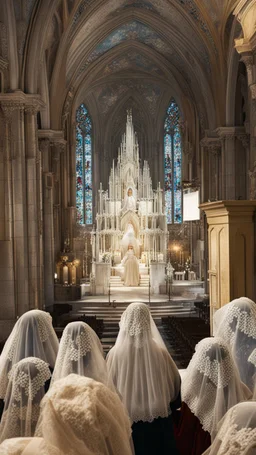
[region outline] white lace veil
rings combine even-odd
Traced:
[[[58,339],[52,325],[52,319],[49,313],[39,310],[30,310],[22,315],[18,320],[6,342],[0,358],[0,398],[4,399],[8,382],[8,374],[14,364],[27,357],[35,357],[43,360],[53,368],[55,363],[59,345]]]
[[[231,346],[233,357],[237,365],[242,380],[252,391],[254,386],[254,380],[253,378],[256,372],[256,304],[251,300],[245,297],[241,297],[232,301],[215,312],[213,319],[213,335],[221,338]]]
[[[240,380],[238,371],[228,347],[224,341],[220,338],[205,338],[196,345],[195,352],[188,366],[186,374],[182,382],[181,393],[182,402],[185,402],[191,411],[199,420],[204,430],[210,433],[213,441],[216,434],[218,423],[229,409],[238,403],[251,397],[251,392]]]
[[[179,394],[180,388],[180,378],[178,370],[167,350],[160,334],[151,316],[147,305],[140,303],[132,303],[127,308],[122,315],[119,325],[120,329],[115,345],[110,351],[107,357],[107,363],[115,385],[122,397],[123,401],[127,408],[132,422],[143,421],[152,421],[158,417],[166,417],[171,413],[170,408],[170,403],[176,399]]]
[[[252,401],[248,402],[242,402],[231,408],[222,419],[218,426],[218,433],[212,445],[205,453],[205,455],[255,455],[256,451],[256,403]],[[254,445],[254,451],[252,450]]]
[[[41,438],[29,437],[28,438],[22,437],[18,437],[20,438],[15,438],[7,439],[2,443],[0,445],[0,455],[48,455],[44,450],[44,452],[40,450],[39,446],[40,446],[43,440]],[[33,450],[34,451],[30,451],[30,448],[32,444]],[[36,445],[36,449],[34,450],[35,445]]]
[[[48,364],[41,360],[33,357],[23,359],[13,366],[9,374],[9,380],[5,398],[5,403],[2,417],[0,425],[0,442],[8,438],[21,437],[29,437],[34,435],[35,430],[39,415],[40,407],[40,403],[45,394],[45,383],[50,379],[51,375]]]
[[[130,440],[131,436],[131,425],[126,411],[119,397],[103,384],[82,376],[72,374],[62,379],[56,381],[45,396],[41,404],[41,414],[40,423],[36,435],[42,437],[47,450],[47,454],[54,455],[132,455]]]
[[[107,366],[103,355],[103,351],[101,343],[97,335],[89,325],[81,321],[76,321],[68,324],[65,328],[61,340],[54,370],[52,378],[51,385],[56,381],[72,373],[88,377],[103,383],[108,386],[115,392],[115,388],[113,382],[108,372]]]

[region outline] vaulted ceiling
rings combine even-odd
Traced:
[[[171,96],[174,96],[187,116],[196,110],[201,123],[202,128],[213,128],[222,122],[225,114],[225,93],[227,73],[227,61],[231,35],[240,34],[240,27],[231,33],[234,21],[232,16],[237,0],[48,0],[15,0],[14,5],[17,24],[17,46],[19,59],[20,75],[24,90],[33,93],[40,91],[48,105],[48,110],[43,117],[45,127],[59,128],[63,115],[71,108],[73,113],[80,102],[86,101],[98,117],[99,126],[123,112],[124,106],[136,100],[139,110],[144,113],[144,122],[152,120],[163,113]]]

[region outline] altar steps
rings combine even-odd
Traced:
[[[124,285],[123,281],[122,281],[120,276],[110,276],[110,288],[123,287]],[[144,288],[149,286],[149,275],[141,275],[140,279],[140,283],[139,286]]]
[[[104,327],[101,339],[103,349],[106,354],[114,344],[119,330],[119,323],[121,316],[128,304],[112,302],[110,306],[105,304],[90,305],[81,307],[72,312],[78,316],[78,317],[83,315],[88,316],[97,316],[97,319],[102,319],[104,322]],[[162,331],[162,322],[161,324],[162,317],[175,316],[185,316],[187,317],[194,316],[195,310],[191,305],[181,303],[177,304],[172,303],[163,304],[157,303],[159,304],[150,304],[150,312],[155,322],[159,327],[160,331]]]
[[[113,287],[123,287],[123,283],[120,276],[110,276],[110,285],[111,289]]]
[[[115,308],[116,302],[112,301],[110,306],[107,304],[100,305],[80,306],[80,308],[73,311],[71,314],[79,316],[85,315],[86,316],[95,316],[99,319],[104,319],[104,324],[109,323],[115,323],[119,322],[122,314],[126,308],[128,304],[119,304],[119,302]],[[150,307],[151,315],[155,321],[159,320],[163,317],[171,316],[176,315],[190,315],[194,313],[194,309],[190,307],[190,305],[183,306],[182,304],[168,304],[164,305],[156,304],[151,304]]]

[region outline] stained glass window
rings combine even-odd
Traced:
[[[173,223],[177,224],[182,222],[182,149],[180,125],[180,114],[179,107],[173,98],[171,101],[167,110],[164,126],[164,155],[165,177],[165,202],[167,222],[168,224]]]
[[[80,224],[92,224],[92,122],[85,104],[81,104],[76,113],[76,196],[77,222]]]

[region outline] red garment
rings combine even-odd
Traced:
[[[203,430],[202,426],[199,420],[190,410],[186,403],[182,402],[180,411],[176,411],[172,414],[173,416],[175,438],[177,447],[180,455],[201,455],[211,444],[211,438],[208,432]]]

